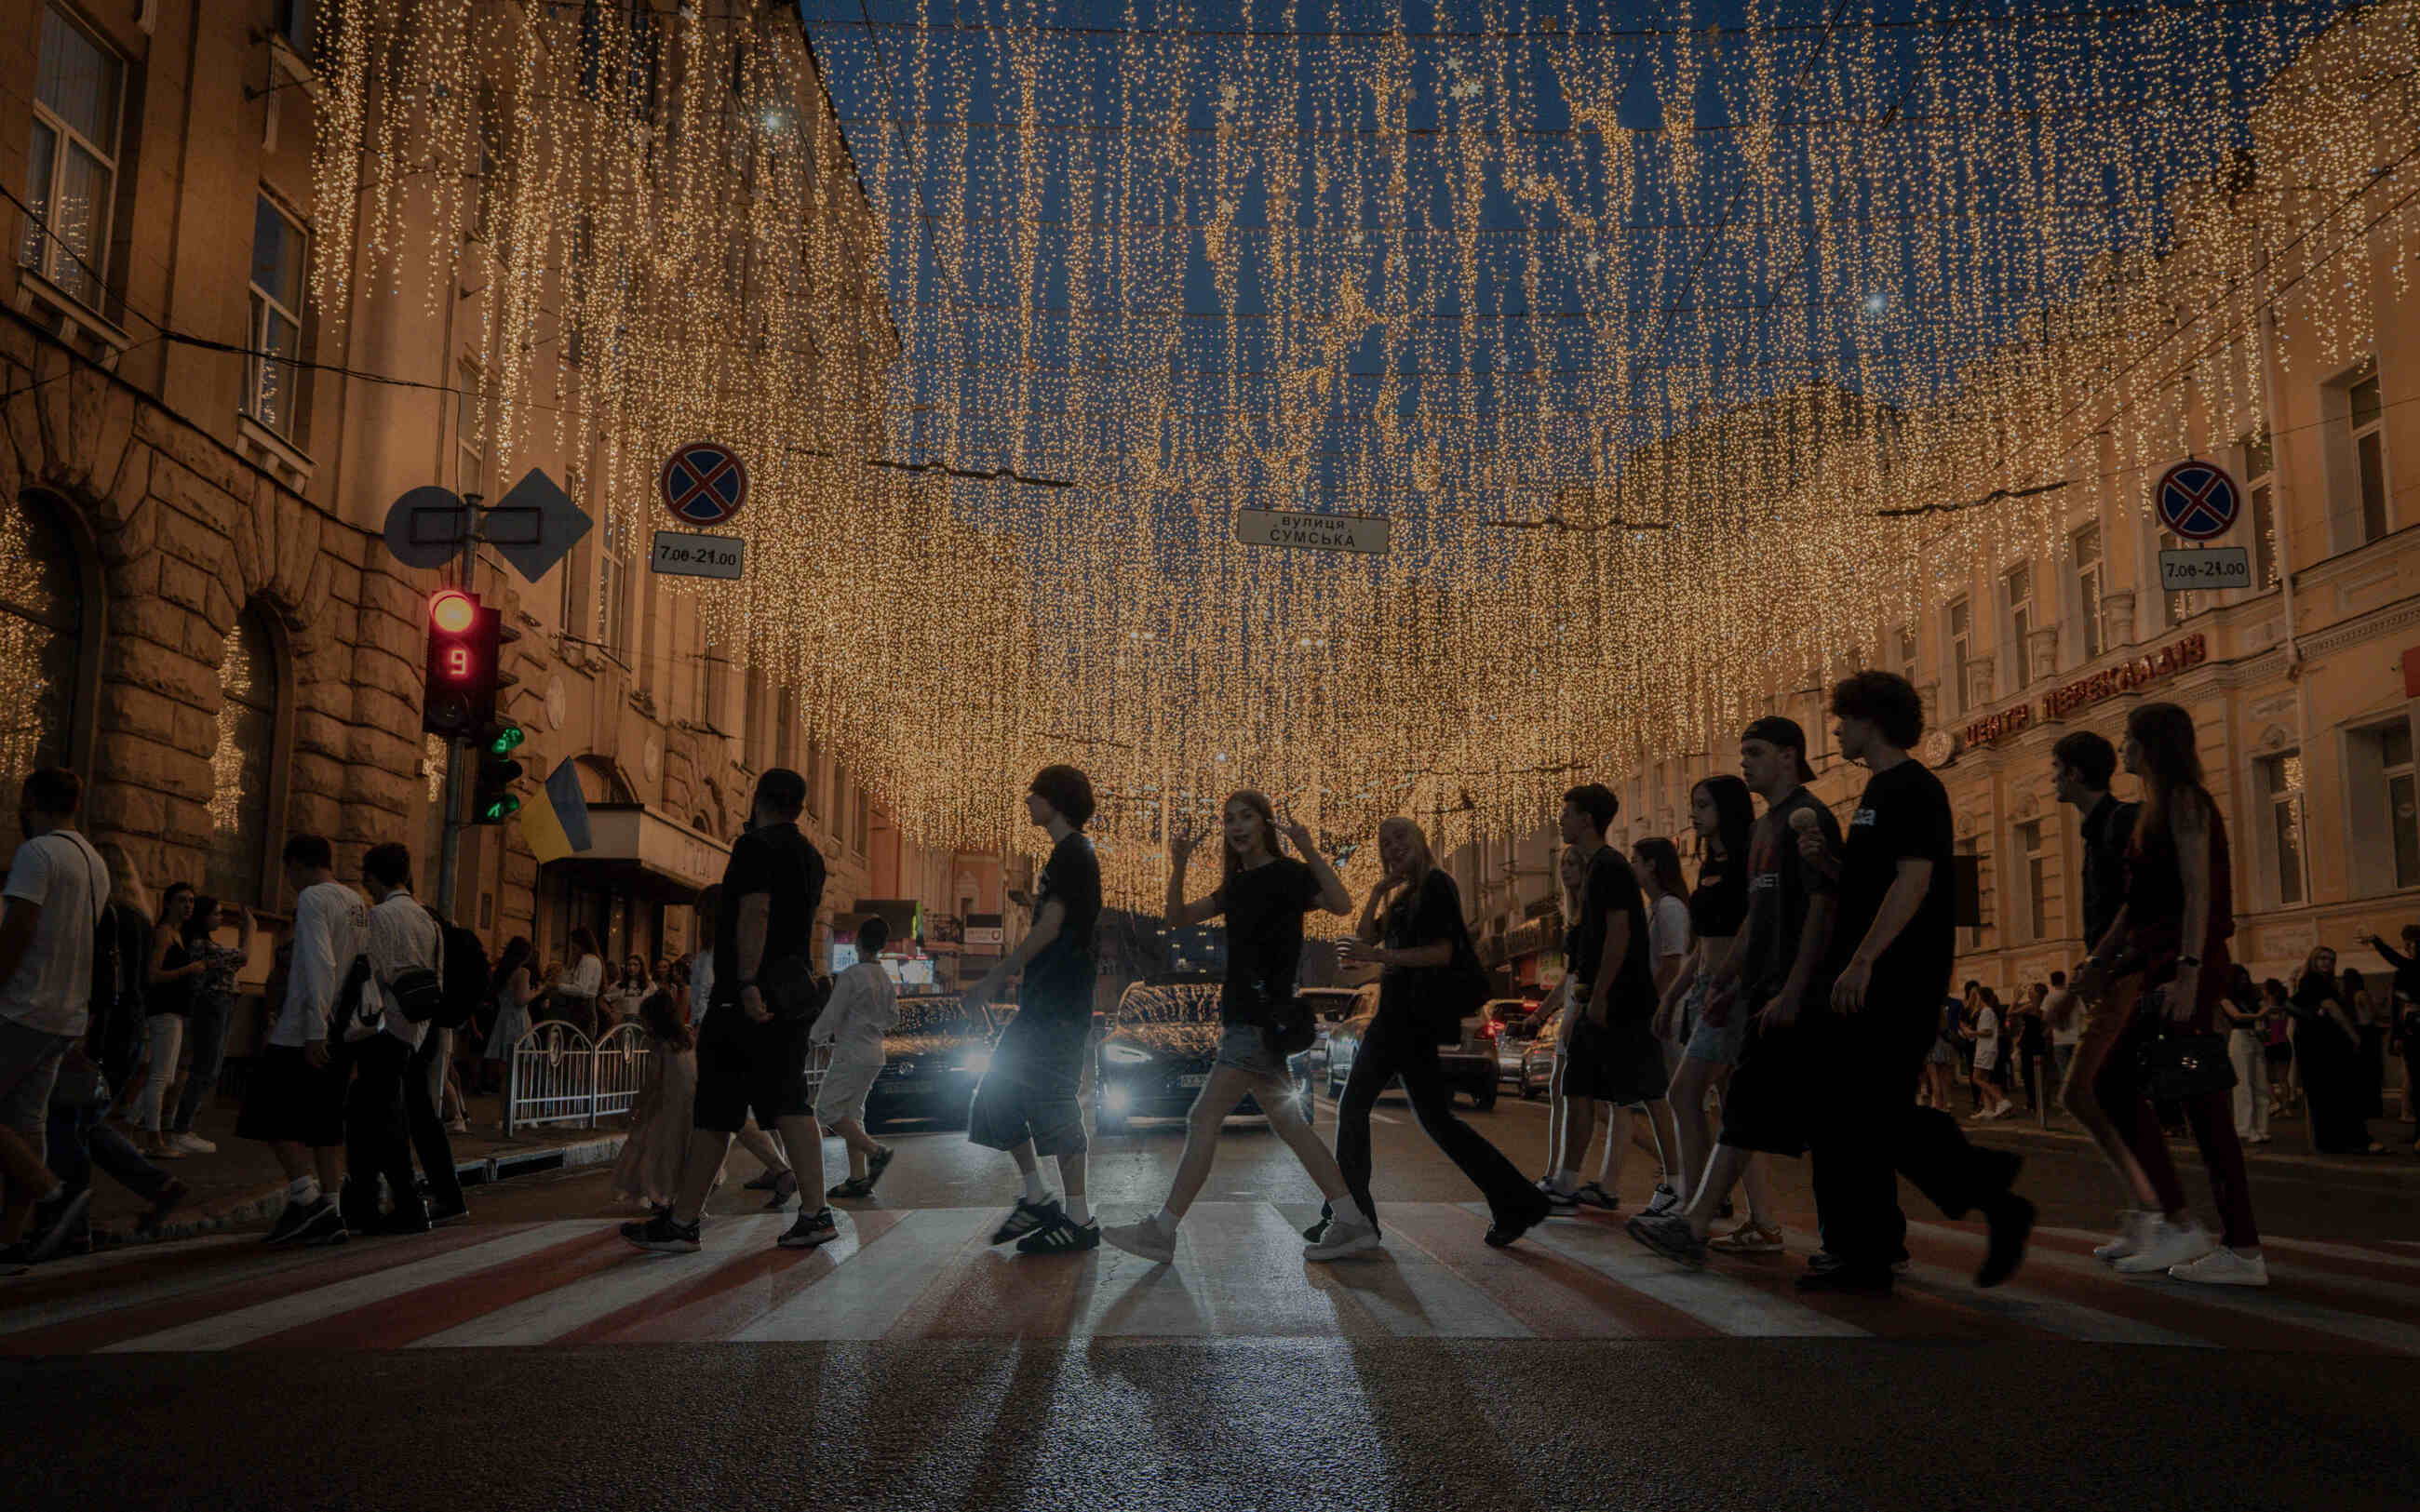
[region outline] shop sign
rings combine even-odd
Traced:
[[[2117,695],[2133,691],[2201,664],[2208,659],[2207,636],[2197,632],[2179,641],[2051,690],[2041,701],[2040,717],[2055,720]],[[1969,722],[1960,731],[1964,746],[1977,747],[2006,739],[2031,727],[2038,714],[2031,703],[2022,703]]]
[[[1962,733],[1964,743],[1969,746],[1984,745],[2012,735],[2028,727],[2032,721],[2032,709],[2030,703],[2023,703],[1967,723]]]

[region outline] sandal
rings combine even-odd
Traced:
[[[870,1177],[854,1177],[841,1181],[828,1190],[827,1196],[832,1199],[859,1199],[869,1197],[874,1190]]]
[[[1579,1205],[1611,1212],[1619,1210],[1618,1199],[1598,1182],[1591,1180],[1577,1188],[1572,1196]]]
[[[789,1199],[799,1193],[799,1184],[794,1172],[785,1169],[770,1189],[772,1196],[763,1211],[783,1211]]]
[[[868,1170],[862,1179],[865,1188],[864,1195],[870,1196],[885,1171],[896,1156],[895,1148],[882,1147],[868,1158]]]

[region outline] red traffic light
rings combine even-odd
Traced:
[[[439,634],[458,635],[470,631],[476,623],[479,606],[475,598],[460,590],[447,589],[433,594],[428,608],[431,628]]]

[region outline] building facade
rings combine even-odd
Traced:
[[[400,566],[380,541],[390,504],[428,484],[492,499],[512,484],[471,421],[479,377],[517,362],[526,394],[558,391],[582,354],[560,327],[508,350],[473,277],[435,288],[352,279],[340,321],[314,303],[314,140],[322,106],[312,6],[300,0],[162,7],[151,0],[5,0],[0,22],[26,42],[0,61],[0,184],[12,248],[0,280],[0,695],[15,712],[0,739],[0,779],[56,762],[86,779],[88,831],[121,845],[154,887],[178,879],[276,919],[291,905],[276,859],[288,834],[328,835],[349,879],[367,845],[399,838],[412,846],[428,898],[444,825],[443,743],[420,733],[426,603],[442,574]],[[520,933],[558,959],[574,926],[594,928],[609,958],[675,956],[692,944],[689,902],[719,874],[759,771],[787,764],[810,779],[805,827],[830,862],[825,925],[869,899],[914,899],[938,937],[955,914],[1009,911],[1014,880],[996,856],[939,855],[905,843],[883,802],[826,748],[799,693],[718,656],[691,606],[634,565],[628,543],[597,529],[534,584],[483,547],[469,584],[511,627],[503,713],[525,729],[523,801],[558,764],[572,763],[596,821],[592,851],[541,868],[513,825],[465,827],[451,911],[496,948]],[[844,150],[816,164],[826,208],[863,264],[833,299],[880,302],[880,239]],[[796,17],[756,18],[766,45],[794,50],[800,117],[832,115]],[[863,424],[878,432],[891,348],[873,343],[830,357],[870,399]],[[630,35],[674,49],[669,8],[632,7]],[[509,463],[572,477],[565,456],[540,453]],[[474,151],[459,166],[477,194],[495,166]],[[603,499],[576,501],[604,521]]]

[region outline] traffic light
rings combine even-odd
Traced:
[[[452,739],[466,738],[493,720],[499,679],[499,651],[502,640],[501,614],[481,605],[475,594],[448,587],[432,594],[428,606],[428,631],[424,703],[424,731]]]
[[[525,732],[517,723],[490,721],[479,731],[475,751],[476,768],[472,807],[473,825],[499,825],[518,811],[521,802],[510,788],[523,774],[523,764],[511,755],[525,741]]]

